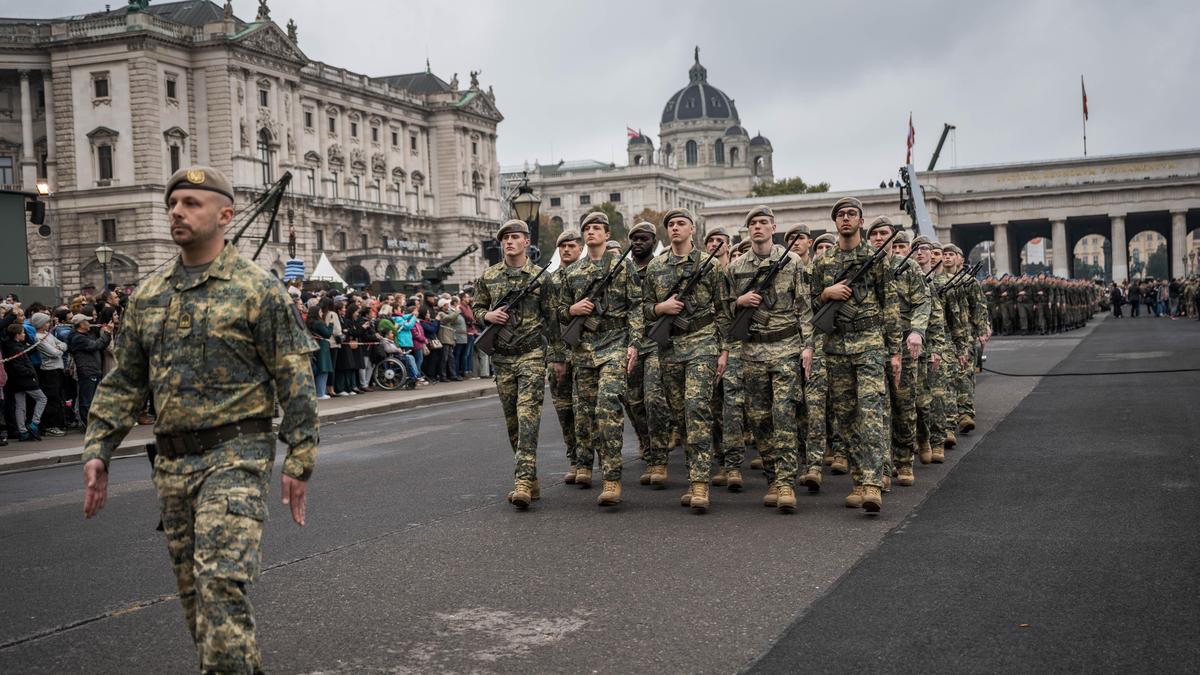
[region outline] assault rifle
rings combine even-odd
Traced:
[[[890,244],[899,233],[897,228],[888,239],[873,253],[869,259],[860,265],[844,269],[834,281],[834,285],[844,282],[853,289],[858,282],[866,275],[870,268],[886,257]],[[828,335],[833,334],[836,330],[838,317],[845,305],[845,300],[832,300],[825,303],[813,317],[813,327]]]
[[[633,248],[628,246],[621,256],[609,271],[602,277],[595,279],[587,286],[581,299],[601,298],[622,268],[623,263]],[[563,330],[561,337],[568,345],[575,347],[581,342],[583,329],[594,330],[599,324],[599,318],[592,315],[572,316],[571,320]],[[633,311],[642,311],[639,307]]]
[[[954,290],[969,283],[972,278],[973,280],[984,262],[980,261],[971,268],[962,268],[957,276],[958,278],[952,282],[945,285],[941,291],[943,293],[950,290]]]
[[[931,268],[925,275],[924,279],[928,282],[931,277],[942,265],[942,261],[940,260],[935,264]]]
[[[783,247],[784,251],[779,260],[767,268],[760,267],[738,296],[751,292],[759,294],[771,285],[778,274],[790,260],[789,255],[792,245],[801,233],[796,231],[786,238]],[[758,307],[741,307],[736,310],[729,332],[730,338],[736,340],[744,340],[748,338],[753,320],[759,309]]]
[[[713,259],[722,249],[724,242],[720,241],[718,245],[703,262],[691,275],[677,279],[666,297],[675,296],[688,306],[690,296],[696,285],[711,268]],[[682,330],[686,328],[686,320],[680,315],[662,315],[652,324],[647,335],[661,347],[666,348],[671,342],[671,330],[676,327]]]
[[[490,356],[494,353],[496,341],[501,340],[505,341],[512,337],[513,329],[507,324],[496,324],[488,323],[478,335],[475,345],[477,349]],[[493,311],[497,309],[516,307],[528,295],[539,287],[541,283],[540,278],[547,268],[543,266],[532,279],[521,287],[511,289],[492,306],[489,311]]]

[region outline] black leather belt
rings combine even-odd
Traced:
[[[158,455],[170,458],[202,454],[241,436],[251,434],[269,433],[273,431],[271,420],[266,418],[252,418],[207,429],[173,434],[156,434],[155,439]]]
[[[844,333],[860,332],[879,328],[882,324],[880,317],[876,315],[859,319],[852,320],[845,323],[841,330]]]
[[[671,334],[674,336],[679,336],[691,334],[714,323],[715,319],[714,314],[710,313],[701,317],[689,319],[689,324],[687,330],[677,330],[672,328]]]
[[[494,355],[505,356],[521,356],[542,348],[541,342],[531,342],[525,346],[511,346],[505,347],[497,345],[494,350]]]
[[[599,324],[595,331],[588,331],[597,334],[601,334],[619,330],[624,330],[628,328],[628,322],[627,318],[609,317],[599,319]]]
[[[794,336],[799,334],[800,330],[798,326],[793,325],[788,327],[768,332],[751,332],[746,341],[752,343],[768,343],[780,341]]]

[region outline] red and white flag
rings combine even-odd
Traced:
[[[1088,117],[1088,109],[1086,89],[1083,76],[1081,74],[1081,82],[1082,104],[1082,111],[1084,120],[1087,121]]]
[[[627,126],[627,134],[628,138],[632,139],[640,137],[641,133]]]
[[[906,161],[906,165],[912,164],[912,151],[915,140],[915,129],[913,124],[911,111],[908,126],[908,132],[906,144],[907,148]]]

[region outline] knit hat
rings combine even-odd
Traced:
[[[852,207],[858,209],[860,216],[863,214],[863,209],[861,201],[854,197],[842,197],[834,204],[831,210],[831,219],[836,220],[838,211],[848,207]]]
[[[50,322],[50,315],[39,312],[32,315],[29,320],[30,323],[35,329],[39,329]]]

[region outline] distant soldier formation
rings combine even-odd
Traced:
[[[666,249],[655,256],[658,227],[643,221],[630,229],[626,247],[611,239],[611,225],[603,212],[588,213],[578,230],[566,229],[556,241],[561,267],[541,278],[526,256],[530,235],[524,222],[510,219],[497,232],[505,257],[477,280],[473,308],[488,330],[503,327],[494,345],[498,389],[517,463],[509,503],[522,510],[541,497],[535,456],[543,386],[547,374],[569,461],[565,482],[586,490],[599,481],[598,506],[621,504],[623,421],[627,413],[636,434],[644,467],[638,483],[654,490],[668,485],[668,454],[683,447],[687,476],[679,504],[701,514],[713,507],[715,486],[735,493],[747,487],[743,464],[766,477],[763,505],[788,514],[797,511],[796,489],[820,492],[825,471],[853,478],[845,506],[877,514],[892,487],[915,485],[914,464],[942,463],[961,435],[975,430],[974,388],[978,360],[995,329],[1008,333],[1049,333],[1081,326],[1098,310],[1102,294],[1092,282],[1010,276],[980,282],[957,246],[910,234],[884,216],[867,222],[860,200],[842,197],[832,208],[833,231],[816,236],[801,223],[781,231],[769,206],[757,206],[745,215],[746,238],[737,243],[720,227],[707,231],[701,250],[696,219],[687,209],[673,209],[662,218]]]

